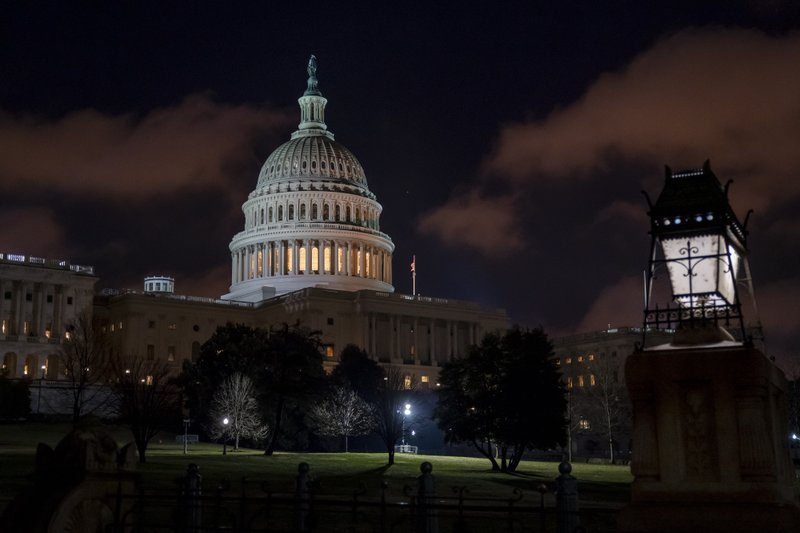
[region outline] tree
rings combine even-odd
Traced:
[[[30,414],[30,395],[29,382],[26,380],[13,380],[6,378],[6,372],[0,372],[0,420],[7,420],[25,418]]]
[[[320,434],[327,436],[344,436],[345,452],[349,451],[348,441],[350,436],[359,436],[368,434],[375,426],[376,422],[374,408],[364,400],[353,390],[347,387],[337,386],[329,397],[312,406],[311,415]]]
[[[161,361],[147,361],[139,357],[119,358],[114,359],[112,388],[116,395],[119,421],[131,430],[141,463],[146,462],[146,451],[150,441],[154,436],[177,420],[180,412],[180,399],[179,388],[173,379],[169,377],[170,371],[168,365]]]
[[[553,447],[564,440],[566,399],[557,370],[549,359],[553,347],[541,329],[523,331],[515,327],[502,336],[492,334],[485,336],[480,345],[472,347],[467,357],[447,363],[440,374],[439,398],[434,415],[448,442],[465,442],[471,444],[492,463],[493,470],[514,472],[526,449]],[[500,463],[496,460],[494,450],[499,455]]]
[[[377,417],[376,431],[386,447],[388,455],[388,465],[394,465],[395,446],[402,437],[404,421],[402,411],[404,406],[407,402],[407,392],[404,387],[404,377],[397,368],[390,367],[385,370],[383,379],[378,391],[378,397],[375,405]]]
[[[370,359],[366,351],[353,344],[348,344],[341,352],[338,365],[334,369],[331,375],[332,380],[336,385],[347,387],[355,391],[361,398],[370,403],[375,403],[378,398],[378,394],[383,382],[384,371],[374,360]]]
[[[212,398],[210,413],[211,424],[210,431],[212,438],[232,439],[234,443],[234,450],[238,450],[240,438],[263,439],[268,435],[268,427],[263,423],[259,414],[259,407],[254,396],[253,380],[237,371],[223,382]],[[220,421],[225,418],[229,419],[229,424],[220,424]]]
[[[614,359],[604,355],[587,364],[590,374],[588,387],[584,387],[586,403],[582,411],[586,413],[586,418],[593,428],[601,428],[608,446],[609,459],[613,464],[615,457],[615,437],[622,433],[630,434],[632,422],[631,406],[626,389],[619,376],[619,366]]]
[[[78,314],[73,323],[68,326],[69,335],[64,343],[58,358],[60,367],[69,386],[64,389],[70,396],[72,407],[72,419],[73,425],[77,424],[83,415],[94,406],[103,405],[103,398],[97,396],[107,394],[107,389],[99,385],[108,378],[109,358],[111,347],[108,336],[100,325],[92,319],[87,310]]]
[[[270,331],[262,365],[260,385],[264,388],[266,398],[272,408],[272,435],[265,451],[265,455],[272,455],[279,439],[285,410],[290,407],[296,407],[304,401],[314,397],[322,391],[325,383],[325,375],[322,364],[323,357],[320,351],[319,332],[312,331],[297,324],[291,326],[285,324]]]

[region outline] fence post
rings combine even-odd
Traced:
[[[310,531],[310,488],[311,483],[310,468],[309,464],[305,462],[298,463],[298,474],[296,478],[296,487],[295,494],[297,517],[297,531],[304,533]]]
[[[187,473],[184,479],[184,531],[191,533],[200,531],[202,524],[202,511],[201,507],[202,487],[202,477],[199,473],[199,466],[193,463],[188,465],[187,469]]]
[[[432,472],[432,463],[425,461],[420,466],[421,475],[417,479],[418,512],[417,517],[417,531],[420,533],[438,533],[438,519],[435,508],[435,499],[436,493],[435,478]]]
[[[563,461],[558,467],[560,474],[556,479],[556,502],[557,524],[557,533],[573,533],[580,523],[579,517],[578,496],[577,480],[574,476],[570,475],[572,468],[569,462]]]

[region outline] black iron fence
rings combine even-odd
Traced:
[[[430,463],[423,463],[416,487],[405,486],[402,496],[389,493],[387,482],[371,489],[365,486],[349,492],[323,492],[313,485],[307,464],[300,463],[294,492],[275,492],[267,482],[257,484],[244,478],[235,484],[223,482],[213,487],[204,487],[196,465],[190,466],[186,476],[179,481],[179,488],[171,493],[139,490],[132,494],[124,493],[121,487],[110,498],[115,502],[113,522],[105,529],[110,533],[175,531],[184,533],[221,532],[253,533],[258,532],[300,532],[304,533],[351,532],[379,533],[498,532],[562,532],[587,531],[579,527],[575,478],[562,470],[556,481],[556,507],[547,506],[545,496],[549,489],[544,484],[525,492],[515,488],[505,497],[472,497],[467,487],[452,487],[437,491]]]

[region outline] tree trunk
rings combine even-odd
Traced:
[[[491,442],[488,443],[489,450],[487,451],[480,445],[473,439],[472,443],[476,450],[490,460],[492,464],[492,471],[499,471],[500,468],[495,458],[491,452]]]
[[[345,452],[346,454],[349,450],[348,441],[348,435],[346,434],[344,435],[345,443]]]
[[[395,455],[394,446],[387,446],[388,456],[388,465],[392,465],[396,462],[394,461]]]
[[[273,455],[277,442],[278,437],[280,432],[280,427],[284,402],[283,397],[279,397],[278,401],[276,405],[276,409],[275,420],[273,428],[273,433],[267,448],[263,454],[269,456]]]
[[[238,433],[235,434],[234,443],[234,450],[237,451],[239,450],[239,440],[240,438]]]

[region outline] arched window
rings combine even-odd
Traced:
[[[12,379],[17,377],[17,358],[16,354],[12,352],[9,352],[4,355],[3,359],[2,368],[0,374],[4,374],[8,378]]]
[[[318,218],[318,208],[317,204],[313,204],[312,207],[312,220],[317,220]]]
[[[361,212],[359,207],[356,207],[355,212],[355,220],[357,224],[360,224],[361,222]]]
[[[305,220],[306,216],[306,206],[305,204],[301,204],[300,209],[300,220]]]
[[[283,206],[278,206],[278,221],[282,221],[283,219]]]
[[[294,205],[292,204],[291,203],[288,207],[288,220],[294,220]]]
[[[347,206],[346,208],[345,217],[345,221],[348,222],[352,222],[351,217],[351,211],[350,206]]]
[[[335,219],[337,222],[341,221],[341,207],[338,203],[335,207]]]
[[[260,211],[260,224],[264,224],[264,210],[263,207]]]
[[[273,222],[273,207],[270,206],[268,210],[268,222],[271,223]]]
[[[330,217],[330,211],[329,206],[327,203],[323,205],[323,220],[328,221]]]
[[[47,356],[46,361],[46,379],[58,379],[59,371],[59,355],[52,354]],[[87,372],[91,372],[90,368]]]
[[[305,273],[306,267],[306,247],[301,245],[298,249],[298,269],[300,273]]]
[[[37,377],[38,364],[38,360],[37,356],[33,355],[28,355],[25,359],[25,364],[23,368],[23,374],[28,377],[32,379]]]

